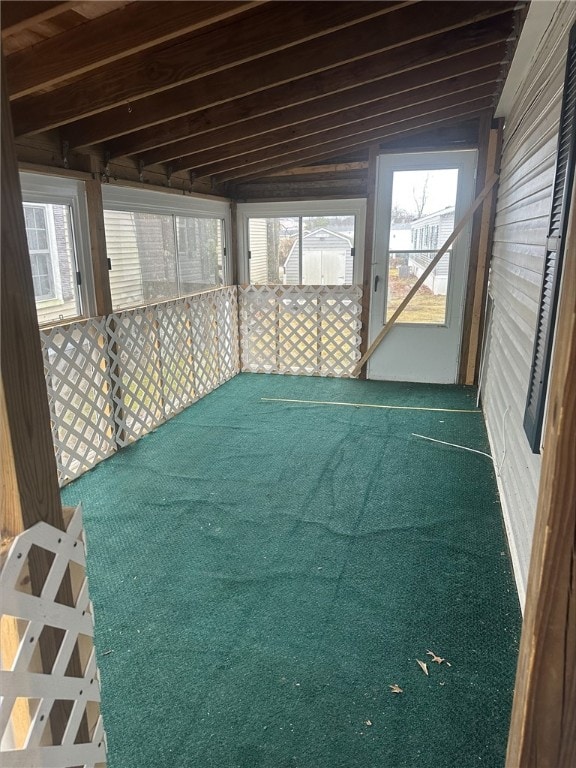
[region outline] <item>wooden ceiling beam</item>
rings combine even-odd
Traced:
[[[513,3],[469,4],[448,3],[439,7],[433,17],[415,17],[402,31],[390,29],[390,22],[398,15],[407,23],[407,15],[404,10],[332,33],[327,37],[302,43],[297,48],[279,52],[150,96],[71,123],[61,129],[62,137],[73,147],[97,143],[163,123],[176,117],[193,113],[189,128],[186,123],[176,125],[173,133],[168,125],[133,137],[137,153],[190,134],[257,115],[261,100],[238,103],[238,112],[227,102],[278,86],[293,84],[289,103],[295,103],[301,83],[296,81],[306,78],[304,100],[321,95],[326,87],[328,93],[381,77],[383,73],[408,70],[448,56],[500,41],[512,31]],[[222,105],[213,124],[208,117],[203,123],[201,110]],[[109,148],[118,156],[130,151],[131,145],[125,142]],[[21,134],[29,127],[19,119],[20,109],[17,102],[14,107]],[[271,110],[282,108],[283,102],[273,102],[273,92],[267,92]],[[393,47],[381,62],[367,58]],[[445,33],[458,28],[458,35]],[[367,77],[363,73],[364,67],[371,72]],[[314,89],[314,78],[318,78],[318,86]],[[418,46],[408,45],[418,40]]]
[[[287,108],[305,103],[308,110],[314,108],[326,97],[373,83],[377,88],[389,81],[391,93],[399,87],[390,80],[402,76],[401,80],[413,78],[431,79],[454,75],[464,71],[471,62],[478,68],[491,62],[500,61],[506,56],[507,33],[486,25],[479,34],[469,35],[465,27],[462,35],[445,34],[378,54],[230,101],[205,110],[195,112],[160,125],[153,126],[133,134],[123,136],[107,144],[106,149],[113,157],[144,152],[166,144],[245,121],[252,121],[255,125],[264,116],[274,112],[283,114]],[[173,156],[185,155],[185,151],[178,151]]]
[[[116,61],[246,11],[267,1],[242,0],[219,3],[198,1],[192,2],[147,2],[144,9],[140,3],[132,3],[125,7],[87,22],[80,27],[62,33],[7,57],[6,62],[9,92],[12,99],[22,97]]]
[[[402,4],[397,2],[360,2],[349,3],[320,0],[311,3],[298,0],[289,3],[273,2],[248,10],[236,19],[227,19],[214,26],[128,57],[119,68],[112,63],[80,77],[68,84],[47,93],[28,96],[14,101],[12,106],[16,132],[20,134],[42,131],[173,87],[237,65],[347,26],[388,13]]]
[[[268,174],[299,165],[304,161],[315,162],[333,157],[338,151],[361,148],[367,145],[372,145],[400,135],[405,136],[425,132],[433,128],[453,125],[455,121],[461,122],[493,110],[490,97],[475,101],[413,117],[393,124],[383,124],[355,134],[288,152],[282,155],[265,158],[229,171],[221,170],[217,168],[203,169],[202,176],[212,176],[215,183],[219,184],[241,178],[245,180],[262,178],[264,174]]]
[[[493,53],[489,58],[474,51],[461,59],[460,66],[453,65],[452,70],[444,63],[421,70],[414,70],[399,77],[374,82],[310,102],[191,137],[186,140],[163,146],[141,156],[144,164],[148,165],[206,152],[212,157],[216,151],[230,155],[232,151],[231,144],[239,145],[243,141],[259,141],[263,147],[273,142],[274,135],[282,129],[303,134],[307,133],[307,126],[319,118],[333,119],[335,126],[342,120],[346,122],[346,110],[363,107],[370,113],[377,114],[382,107],[393,109],[405,105],[409,99],[413,103],[432,98],[431,89],[435,89],[433,96],[441,95],[477,85],[496,82],[500,72],[500,63],[494,63]],[[174,166],[180,166],[178,159]]]
[[[21,31],[32,25],[48,20],[74,8],[79,2],[54,2],[47,0],[31,0],[27,2],[20,0],[2,0],[0,22],[3,38]]]
[[[224,152],[202,153],[184,157],[173,166],[175,171],[190,169],[198,175],[214,175],[271,157],[277,156],[303,148],[321,145],[326,141],[352,136],[367,130],[389,126],[420,116],[424,118],[429,114],[478,99],[490,99],[493,95],[493,84],[486,84],[455,92],[441,92],[431,97],[427,88],[418,89],[418,95],[408,105],[403,95],[381,100],[376,113],[362,108],[348,110],[305,123],[295,129],[290,128],[271,133],[268,146],[262,141],[264,136],[236,143],[232,148],[224,147]]]

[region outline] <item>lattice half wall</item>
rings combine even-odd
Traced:
[[[132,443],[239,372],[238,314],[236,287],[227,287],[189,297],[44,330],[40,333],[60,485],[64,485],[125,445]]]
[[[272,373],[345,377],[350,376],[360,356],[361,303],[362,293],[360,286],[311,286],[251,285],[239,288],[241,354],[243,371]]]
[[[60,485],[64,485],[122,447],[132,443],[241,371],[326,376],[350,376],[360,356],[361,288],[356,286],[296,286],[264,285],[239,288],[227,287],[180,299],[42,330],[41,340]]]

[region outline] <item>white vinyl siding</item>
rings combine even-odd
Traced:
[[[117,310],[151,304],[197,293],[219,287],[228,281],[230,275],[229,258],[225,252],[230,223],[230,203],[221,200],[190,197],[149,190],[137,190],[123,186],[104,185],[103,194],[107,254],[111,265],[110,282],[113,308]]]
[[[551,24],[546,31],[513,102],[505,124],[502,162],[489,286],[489,294],[493,302],[483,374],[483,402],[492,449],[499,472],[499,484],[521,602],[525,596],[542,457],[531,451],[523,426],[534,340],[554,177],[559,123],[569,29],[576,15],[576,6],[565,2],[559,6]]]
[[[253,284],[266,284],[268,281],[268,259],[267,236],[267,220],[263,218],[250,219],[250,230],[249,234],[250,242],[249,247],[250,251],[250,282]]]
[[[111,264],[110,279],[111,292],[115,309],[138,305],[144,302],[139,256],[135,230],[132,224],[132,213],[125,211],[114,211],[108,210],[104,212],[107,254]]]

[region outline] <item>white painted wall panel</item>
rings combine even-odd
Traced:
[[[576,3],[559,3],[549,26],[541,31],[541,37],[529,65],[525,68],[519,81],[505,122],[502,164],[490,275],[489,292],[493,302],[483,374],[483,401],[490,441],[498,472],[501,497],[521,603],[524,602],[542,457],[532,453],[523,429],[523,420],[532,355],[553,183],[565,63],[569,29],[576,18]]]

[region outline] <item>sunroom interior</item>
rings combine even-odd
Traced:
[[[573,185],[576,114],[576,8],[572,2],[375,2],[246,0],[219,2],[3,2],[2,24],[2,583],[0,739],[5,766],[323,766],[571,766],[574,762],[576,610],[573,446],[575,337]]]

